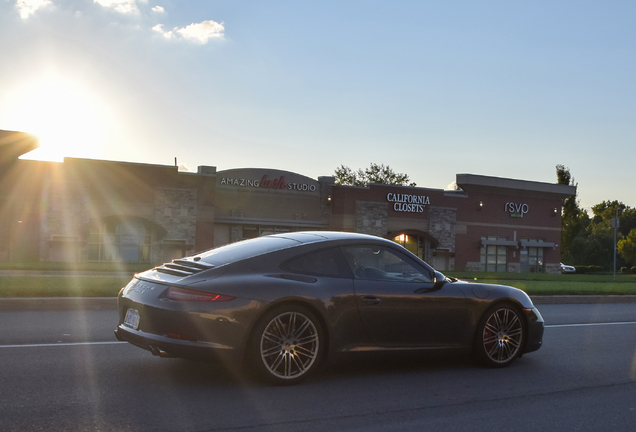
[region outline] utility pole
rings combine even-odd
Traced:
[[[616,209],[616,218],[612,218],[611,221],[611,227],[614,228],[614,281],[616,278],[616,273],[617,251],[617,230],[619,226],[618,209]]]

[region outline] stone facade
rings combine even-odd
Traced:
[[[355,210],[356,223],[355,232],[373,235],[381,237],[385,237],[388,232],[388,204],[384,203],[360,201],[356,201]]]
[[[507,272],[512,273],[519,273],[521,272],[521,268],[520,263],[509,262],[507,265]]]
[[[480,271],[481,266],[480,262],[467,262],[464,270],[467,271],[473,271],[477,272]]]
[[[231,226],[230,235],[230,242],[233,243],[243,240],[243,226],[241,225],[233,225]]]
[[[155,222],[167,231],[161,248],[165,254],[165,249],[170,248],[178,247],[182,249],[190,250],[194,248],[196,232],[197,210],[197,189],[173,188],[157,188],[154,192]],[[160,248],[152,247],[151,261],[163,261]]]
[[[545,272],[549,274],[558,274],[562,271],[561,270],[560,264],[554,264],[547,263],[544,267]]]
[[[428,211],[429,215],[429,234],[439,241],[437,249],[444,250],[449,252],[449,261],[448,263],[449,269],[454,269],[455,239],[456,235],[456,226],[457,212],[455,208],[450,208],[430,206]],[[432,261],[432,257],[427,256],[425,260]]]

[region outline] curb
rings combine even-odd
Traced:
[[[49,298],[0,298],[0,311],[39,310],[117,310],[117,297],[51,297]],[[535,305],[557,304],[597,304],[620,303],[636,303],[636,295],[616,295],[598,296],[572,295],[570,296],[532,296],[531,299]]]

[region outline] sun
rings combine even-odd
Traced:
[[[30,133],[39,137],[40,148],[26,154],[22,158],[62,162],[64,157],[90,157],[105,141],[105,129],[106,112],[99,102],[99,97],[78,81],[66,79],[54,73],[48,73],[26,83],[13,91],[8,100],[3,101],[3,107],[6,113],[2,128]]]

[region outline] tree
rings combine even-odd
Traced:
[[[612,201],[608,200],[592,206],[593,216],[574,238],[569,249],[574,264],[581,265],[597,265],[612,269],[613,264],[614,244],[614,230],[611,226],[611,220],[618,216],[620,221],[619,232],[619,253],[617,265],[620,266],[631,263],[634,259],[632,246],[636,246],[636,211],[618,200]],[[627,238],[633,230],[635,233],[632,239]]]
[[[573,241],[589,224],[590,220],[588,215],[585,210],[580,209],[576,194],[573,196],[568,197],[563,200],[561,245],[562,259],[567,262],[574,258],[573,249]],[[563,165],[559,164],[556,169],[558,184],[577,186],[572,177],[569,169]]]
[[[597,233],[589,233],[584,230],[581,234],[574,238],[571,247],[570,251],[572,259],[572,263],[576,265],[597,265],[608,269],[612,267],[613,259],[613,250],[614,246],[613,239],[613,235]]]
[[[636,209],[632,208],[617,200],[611,201],[608,200],[596,205],[592,207],[595,215],[593,220],[598,224],[602,224],[609,227],[611,224],[611,219],[618,217],[619,219],[619,231],[622,236],[627,236],[632,229],[636,228]]]
[[[363,170],[359,169],[355,172],[350,168],[344,165],[337,168],[334,173],[335,179],[335,185],[344,185],[365,186],[369,183],[374,183],[396,185],[415,187],[417,183],[411,182],[408,174],[397,173],[387,165],[371,163],[369,167]]]
[[[593,206],[592,209],[594,213],[594,223],[600,223],[608,221],[622,214],[628,207],[623,203],[616,200],[612,201],[607,200]]]
[[[636,265],[636,229],[631,229],[627,236],[619,241],[618,240],[617,248],[619,255],[624,259],[627,264],[632,266]]]
[[[356,178],[355,173],[347,166],[342,165],[336,169],[334,173],[335,179],[335,185],[344,185],[363,186],[365,185],[360,178]]]
[[[627,237],[632,230],[636,228],[636,208],[627,207],[620,216],[620,223],[619,230],[623,236]]]

